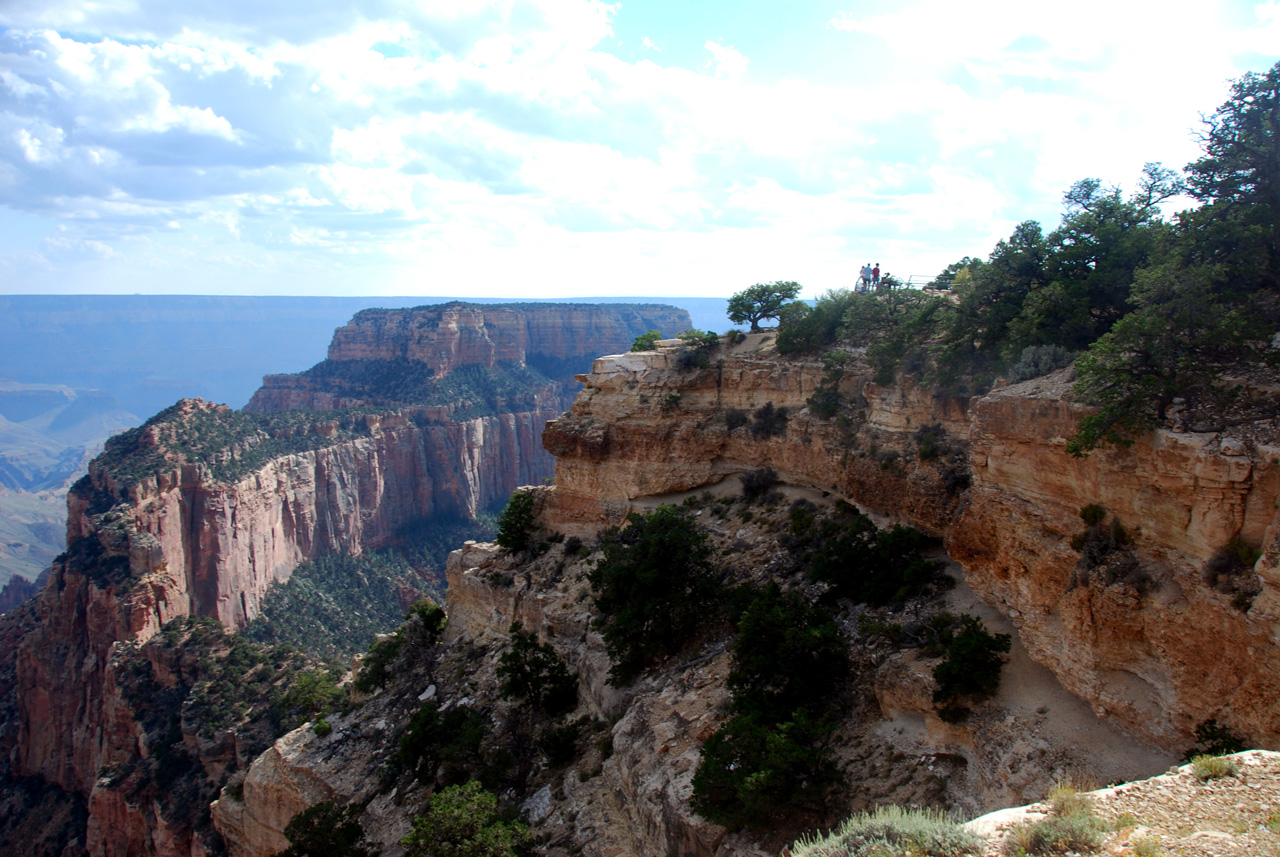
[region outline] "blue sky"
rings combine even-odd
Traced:
[[[0,293],[394,294],[559,297],[593,295],[726,296],[759,280],[796,279],[810,296],[848,284],[867,260],[901,275],[929,275],[963,255],[984,255],[1022,219],[1057,224],[1062,191],[1085,176],[1131,188],[1146,160],[1179,168],[1195,157],[1198,119],[1224,100],[1230,79],[1280,60],[1280,0],[1253,2],[973,2],[597,2],[586,0],[454,0],[350,2],[2,0],[0,18]]]

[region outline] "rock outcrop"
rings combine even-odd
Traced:
[[[1158,431],[1128,449],[1101,451],[1079,460],[1064,452],[1081,412],[1060,376],[1003,388],[971,401],[937,398],[907,382],[886,388],[872,382],[869,372],[846,368],[838,385],[847,406],[831,420],[817,417],[807,405],[828,372],[818,361],[776,356],[763,333],[722,352],[713,369],[677,369],[678,343],[666,343],[655,351],[597,359],[572,410],[545,429],[542,442],[557,456],[556,488],[548,501],[551,516],[564,531],[584,533],[621,521],[626,513],[756,468],[773,467],[786,482],[839,494],[885,520],[903,521],[941,537],[976,591],[1014,621],[1034,659],[1050,667],[1064,685],[1136,735],[1169,748],[1186,747],[1197,724],[1215,719],[1262,747],[1280,746],[1280,576],[1280,450],[1223,436]],[[1136,571],[1124,579],[1108,581],[1102,573],[1081,576],[1072,538],[1086,529],[1079,511],[1088,504],[1100,505],[1132,535]],[[1249,607],[1205,584],[1201,569],[1233,536],[1264,549],[1257,568],[1262,591]],[[787,410],[786,422],[769,427],[754,411],[767,402]]]

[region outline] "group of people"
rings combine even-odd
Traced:
[[[860,270],[858,285],[856,291],[861,292],[865,292],[880,285],[881,277],[881,269],[878,261],[873,268],[868,262]]]

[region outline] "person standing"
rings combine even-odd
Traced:
[[[872,271],[870,263],[865,263],[860,272],[860,277],[861,287],[863,291],[868,290],[871,280],[871,275]]]
[[[878,261],[872,271],[872,286],[879,286],[881,274],[881,270]]]

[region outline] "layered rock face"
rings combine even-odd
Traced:
[[[339,364],[360,361],[402,361],[423,367],[438,377],[464,366],[491,368],[501,365],[536,366],[555,376],[566,366],[584,368],[599,354],[626,351],[637,336],[655,328],[669,335],[691,327],[687,311],[661,305],[529,304],[507,305],[452,304],[399,310],[371,309],[356,314],[349,324],[337,330],[328,353],[328,363]],[[246,407],[247,411],[266,412],[296,408],[329,409],[362,405],[362,392],[303,374],[269,375]]]
[[[472,418],[461,417],[451,407],[405,406],[378,413],[319,415],[283,432],[309,435],[308,449],[267,457],[233,478],[219,478],[217,467],[255,453],[255,445],[280,439],[257,436],[224,448],[211,463],[183,454],[174,437],[199,442],[213,412],[226,409],[196,400],[181,403],[171,417],[178,422],[166,447],[155,430],[142,430],[136,442],[142,453],[158,449],[162,463],[125,476],[97,461],[69,495],[68,551],[54,563],[50,583],[34,603],[35,623],[14,651],[18,720],[14,769],[90,798],[90,853],[190,854],[181,836],[161,830],[150,808],[133,806],[99,782],[103,769],[148,751],[111,681],[111,655],[121,643],[142,643],[173,618],[191,614],[214,617],[233,630],[256,616],[269,585],[286,580],[300,562],[335,552],[381,548],[404,523],[435,515],[468,516],[502,502],[517,486],[539,482],[551,474],[551,459],[539,443],[542,426],[568,406],[560,384],[544,384],[509,403],[494,397]],[[422,357],[440,374],[462,365],[488,366],[540,354],[558,359],[609,350],[658,323],[670,330],[689,326],[686,312],[654,307],[648,314],[582,305],[560,329],[552,322],[556,307],[529,315],[508,307],[488,321],[478,309],[373,311],[339,332],[331,353]],[[124,852],[111,845],[111,829],[137,832]]]
[[[806,405],[826,373],[817,361],[776,356],[763,333],[720,353],[714,369],[677,370],[675,342],[651,352],[599,358],[571,412],[546,428],[542,441],[557,457],[556,487],[549,501],[550,515],[567,532],[585,533],[622,520],[626,513],[755,468],[773,467],[785,481],[845,496],[875,516],[908,523],[942,537],[948,550],[965,568],[967,582],[1016,624],[1033,658],[1051,668],[1062,684],[1137,735],[1171,749],[1187,747],[1195,725],[1214,718],[1259,746],[1280,746],[1280,601],[1280,517],[1280,450],[1222,437],[1159,431],[1127,450],[1101,451],[1079,460],[1064,453],[1080,413],[1061,378],[1026,382],[969,402],[937,399],[908,384],[882,388],[854,368],[838,384],[848,407],[833,419],[819,419]],[[1132,534],[1137,576],[1109,583],[1102,574],[1081,577],[1072,538],[1086,529],[1079,512],[1087,504],[1100,504]],[[1258,567],[1262,591],[1247,612],[1204,583],[1201,568],[1234,536],[1264,548]],[[785,426],[774,434],[752,412],[766,402],[789,411]],[[945,449],[925,459],[923,430]]]
[[[19,650],[19,682],[24,734],[19,747],[21,770],[41,775],[67,789],[88,791],[96,778],[104,743],[101,690],[110,653],[117,640],[145,641],[170,619],[189,614],[213,616],[232,629],[256,617],[268,586],[286,579],[299,562],[343,550],[354,551],[384,545],[403,523],[440,513],[465,516],[500,502],[516,487],[549,474],[537,449],[539,425],[560,411],[552,406],[545,410],[436,425],[418,425],[402,414],[382,418],[369,436],[276,459],[232,485],[213,480],[202,467],[188,464],[123,489],[97,466],[91,468],[90,482],[70,495],[69,554],[54,565],[52,581],[37,603],[41,621]],[[94,506],[96,498],[123,490],[130,500],[103,511]],[[79,702],[67,705],[70,690]],[[195,401],[191,409],[212,407]]]

